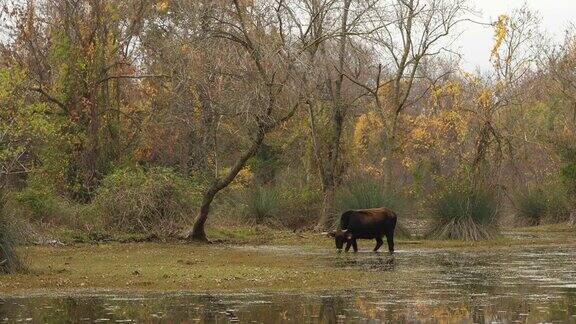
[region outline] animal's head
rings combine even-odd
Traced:
[[[326,233],[328,237],[333,237],[335,241],[336,249],[341,250],[342,249],[345,242],[347,242],[352,239],[352,234],[348,232],[348,230],[337,229],[337,230]]]

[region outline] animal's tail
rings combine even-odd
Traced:
[[[397,222],[397,215],[394,213],[392,218],[389,219],[390,230],[389,230],[394,236],[395,229]]]

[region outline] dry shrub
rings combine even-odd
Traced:
[[[126,168],[118,170],[105,178],[93,202],[95,213],[101,215],[104,227],[128,232],[164,235],[177,235],[180,231],[183,223],[187,221],[193,215],[199,200],[199,195],[194,192],[190,183],[171,170],[165,168],[156,167],[146,170],[142,168]]]

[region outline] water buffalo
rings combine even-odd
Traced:
[[[329,233],[330,236],[335,238],[336,248],[340,251],[346,241],[346,246],[345,250],[347,253],[352,245],[354,252],[358,251],[356,239],[376,239],[376,245],[373,251],[376,253],[383,243],[382,237],[386,236],[390,254],[394,252],[394,242],[393,237],[397,219],[397,215],[392,211],[386,208],[374,208],[372,209],[351,210],[344,212],[341,216],[340,225],[338,229]]]

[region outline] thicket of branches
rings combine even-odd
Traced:
[[[97,196],[104,179],[118,170],[168,168],[197,191],[196,211],[190,215],[188,238],[206,240],[205,224],[216,199],[262,185],[274,186],[279,193],[265,195],[282,201],[282,208],[259,202],[286,215],[307,216],[302,224],[320,229],[332,224],[338,189],[360,178],[376,179],[390,192],[400,193],[421,207],[438,205],[430,201],[454,179],[461,179],[479,192],[494,191],[501,206],[514,206],[515,196],[527,197],[534,184],[554,184],[560,195],[576,191],[576,75],[576,33],[569,29],[561,45],[546,41],[540,33],[538,16],[525,7],[498,18],[486,32],[493,32],[492,70],[475,73],[463,72],[452,42],[475,16],[465,0],[235,0],[231,1],[175,0],[40,0],[36,1],[3,1],[0,19],[0,141],[3,186],[12,193],[35,187],[73,203],[89,203]],[[19,199],[42,209],[42,199]]]

